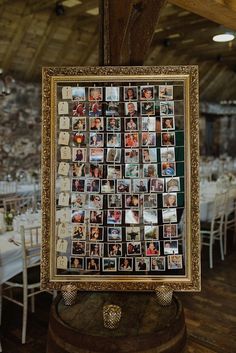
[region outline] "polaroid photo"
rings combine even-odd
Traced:
[[[71,206],[74,208],[86,208],[87,204],[87,196],[86,194],[76,193],[72,193],[71,196]]]
[[[102,103],[98,101],[93,101],[95,102],[90,102],[89,105],[89,117],[98,117],[102,116]]]
[[[85,256],[86,252],[86,243],[85,241],[81,241],[75,240],[77,241],[72,241],[72,255],[80,255]]]
[[[174,116],[161,116],[161,129],[164,130],[175,130],[175,121]]]
[[[76,118],[77,117],[72,117],[72,130],[75,131],[86,131],[86,117]]]
[[[139,208],[140,205],[139,194],[133,194],[131,195],[125,195],[125,207],[128,208],[133,208],[131,207]]]
[[[95,226],[90,226],[89,229],[89,240],[92,241],[103,241],[104,237],[104,229],[103,227]]]
[[[103,165],[95,164],[90,164],[89,175],[90,177],[97,178],[103,178]]]
[[[121,122],[120,117],[107,117],[106,120],[106,130],[109,131],[120,131],[121,129]]]
[[[157,195],[155,194],[144,194],[143,197],[143,207],[146,208],[157,208],[158,204],[157,199]]]
[[[152,132],[142,132],[142,146],[156,146],[156,133]]]
[[[180,191],[180,178],[178,177],[174,177],[170,178],[165,178],[166,190],[166,192],[175,192]]]
[[[151,271],[165,271],[165,257],[163,256],[159,256],[155,257],[151,257]]]
[[[76,224],[72,226],[72,239],[86,240],[86,228],[84,224]]]
[[[143,220],[144,224],[154,224],[158,223],[158,213],[156,209],[155,210],[153,209],[144,209],[143,212]]]
[[[119,148],[107,148],[107,152],[106,161],[112,163],[120,163],[121,159],[121,149]]]
[[[100,179],[86,179],[86,191],[89,192],[93,193],[93,192],[95,193],[99,193],[100,191]]]
[[[89,243],[88,246],[89,253],[90,257],[99,257],[103,256],[103,246],[104,248],[103,244],[99,243],[95,242],[97,243]]]
[[[114,178],[112,179],[122,178],[122,170],[121,165],[107,165],[107,178]]]
[[[140,222],[140,211],[137,209],[127,209],[125,212],[125,223],[128,224],[139,224]]]
[[[105,95],[106,101],[119,101],[120,99],[120,87],[109,86],[111,87],[106,87],[105,90]]]
[[[139,169],[140,165],[138,164],[125,164],[125,177],[128,178],[139,178],[140,171]]]
[[[137,131],[138,129],[138,117],[125,117],[125,131]]]
[[[86,270],[89,271],[99,271],[100,269],[100,259],[98,258],[86,258]]]
[[[146,256],[160,255],[160,242],[158,241],[149,241],[151,242],[146,242],[145,245],[145,250]]]
[[[80,87],[76,86],[78,87],[72,87],[72,100],[85,101],[86,101],[86,96],[85,87]]]
[[[158,171],[157,164],[144,164],[143,167],[143,177],[146,178],[154,178],[158,176]]]
[[[168,209],[163,209],[162,212],[162,217],[163,223],[176,223],[177,221],[177,212],[175,208],[166,208]]]
[[[163,207],[175,207],[179,206],[177,204],[177,193],[173,193],[174,192],[170,193],[164,193],[162,194],[163,202]]]
[[[158,240],[159,238],[159,227],[157,226],[149,225],[145,225],[144,228],[144,240]]]
[[[109,258],[102,258],[102,266],[103,272],[116,272],[117,270],[117,260],[116,258],[112,258],[108,257]]]
[[[107,117],[116,117],[121,115],[121,110],[120,103],[112,102],[110,102],[106,104],[106,108],[105,113]]]
[[[66,86],[62,87],[62,99],[67,99],[71,100],[72,98],[72,87],[70,86]]]
[[[157,149],[155,148],[143,148],[142,151],[142,157],[143,163],[156,163],[157,161]]]
[[[169,100],[167,99],[172,100],[173,98],[173,86],[171,85],[159,85],[159,99],[162,100],[162,99]]]
[[[70,118],[66,116],[61,116],[59,122],[59,129],[62,130],[69,130],[70,128]]]
[[[107,133],[107,147],[121,147],[121,134],[119,133]]]
[[[104,149],[99,147],[95,147],[97,148],[90,148],[89,153],[89,158],[90,162],[97,162],[97,163],[105,161],[104,160]]]
[[[132,227],[127,227],[125,228],[126,234],[126,241],[140,241],[141,237],[140,232],[140,227],[130,226]]]
[[[120,227],[107,227],[107,241],[122,241],[122,228]]]
[[[88,90],[88,97],[89,101],[102,101],[103,99],[103,88],[101,87],[89,87]]]
[[[178,240],[165,240],[164,243],[164,255],[174,255],[179,253],[178,246]]]
[[[175,146],[175,132],[162,132],[161,135],[161,145],[164,146]]]
[[[73,147],[72,150],[72,159],[73,161],[82,162],[86,162],[87,153],[87,149],[85,148],[77,148]]]
[[[85,179],[77,179],[73,178],[72,181],[72,185],[71,190],[75,192],[85,192]]]
[[[135,271],[150,271],[150,258],[146,257],[139,257],[135,258]]]
[[[177,238],[178,236],[178,229],[177,224],[166,224],[164,225],[163,226],[163,238]]]
[[[131,180],[129,179],[117,179],[117,192],[120,193],[130,193],[131,191]]]
[[[115,180],[111,179],[102,179],[101,182],[101,193],[115,193]]]
[[[85,210],[72,210],[71,215],[71,219],[72,223],[84,223],[85,221]]]
[[[172,115],[173,117],[174,113],[174,101],[161,101],[160,104],[160,113],[161,117],[163,115]]]
[[[142,119],[142,131],[156,131],[156,117],[152,116],[143,116]]]
[[[85,177],[86,175],[86,165],[87,164],[83,163],[74,162],[74,164],[73,162],[71,166],[72,172],[72,176],[75,177]]]
[[[106,246],[108,247],[108,252],[109,256],[113,257],[114,256],[122,256],[122,243],[110,243]]]
[[[146,101],[148,102],[143,102],[139,103],[141,104],[141,114],[144,115],[155,115],[155,102]]]
[[[107,224],[118,224],[118,225],[122,224],[122,210],[119,210],[116,209],[112,210],[107,210]]]
[[[140,86],[140,100],[154,100],[154,86],[151,86],[148,85],[144,86]]]
[[[72,135],[72,141],[74,146],[85,147],[86,145],[86,133],[81,132],[77,132]]]
[[[89,127],[91,131],[103,131],[104,129],[104,121],[103,117],[93,117],[89,118]]]
[[[90,210],[89,213],[89,220],[90,224],[102,224],[103,222],[103,211],[99,210]]]
[[[133,179],[132,182],[132,191],[138,193],[148,192],[148,180],[146,179]]]
[[[122,195],[120,194],[110,194],[112,195],[107,195],[108,204],[108,208],[122,208]]]
[[[139,147],[139,134],[135,132],[133,133],[126,133],[124,134],[125,142],[125,147]]]
[[[138,90],[137,86],[124,86],[124,101],[133,101],[137,100],[138,94]]]
[[[70,260],[70,269],[73,270],[84,270],[84,258],[78,257],[71,257]]]
[[[85,117],[86,115],[86,110],[87,106],[86,103],[80,102],[75,102],[75,103],[72,108],[72,112],[73,116],[81,117]]]
[[[138,111],[138,103],[136,102],[126,102],[125,105],[125,116],[131,117],[135,117],[139,116]]]
[[[175,160],[175,148],[173,147],[162,147],[164,148],[160,148],[160,158],[162,162],[174,162]]]
[[[69,107],[68,102],[66,102],[62,101],[64,102],[59,102],[58,105],[58,114],[61,115],[68,115],[69,113]]]
[[[127,255],[141,255],[142,250],[141,243],[142,242],[138,242],[132,241],[133,242],[129,242],[126,244],[127,248],[126,251]]]
[[[126,163],[129,164],[127,163],[134,164],[139,163],[139,149],[125,149],[125,163]]]
[[[88,197],[89,199],[88,208],[93,209],[103,209],[103,195],[95,194],[89,194]]]
[[[121,271],[132,271],[133,269],[133,258],[122,257],[118,259],[118,270]]]
[[[162,176],[175,176],[176,174],[176,163],[174,162],[162,162],[161,165],[161,172]]]
[[[167,258],[167,265],[168,269],[173,270],[178,269],[182,269],[183,267],[183,259],[182,255],[169,255]]]
[[[92,147],[103,147],[104,145],[104,135],[103,133],[91,132],[90,131],[89,141],[89,145]]]

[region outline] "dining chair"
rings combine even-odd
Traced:
[[[201,222],[200,235],[201,233],[201,246],[209,246],[209,262],[210,268],[213,268],[213,246],[216,240],[220,242],[220,248],[221,260],[224,260],[224,253],[223,242],[224,228],[223,230],[224,223],[225,211],[227,199],[227,193],[223,193],[221,194],[217,194],[215,197],[212,215],[210,222]]]
[[[2,195],[13,194],[17,192],[17,182],[13,181],[0,181],[0,195]]]
[[[20,213],[24,213],[27,209],[32,208],[30,209],[35,208],[35,202],[34,195],[30,195],[32,196],[18,197],[4,198],[3,201],[3,207],[5,212],[12,210],[14,210],[14,212],[20,214]]]
[[[228,254],[227,253],[227,238],[229,234],[227,230],[231,230],[235,231],[236,227],[236,185],[229,187],[228,194],[228,196],[226,204],[225,212],[224,227],[224,255]],[[234,236],[234,242],[235,240],[234,231],[231,236]]]
[[[2,290],[2,297],[22,307],[23,308],[22,327],[22,344],[25,344],[26,340],[27,317],[28,307],[28,299],[31,298],[31,311],[34,312],[35,310],[35,295],[43,292],[40,289],[40,246],[41,230],[40,226],[31,227],[27,227],[21,226],[20,229],[21,240],[22,250],[22,261],[23,269],[21,273],[13,277],[4,283]],[[14,288],[21,288],[23,291],[23,300],[21,301],[13,296],[14,292]],[[0,310],[2,310],[2,306],[1,304]],[[1,311],[0,314],[1,317]]]

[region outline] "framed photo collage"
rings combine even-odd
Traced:
[[[140,68],[110,68],[111,74],[105,68],[44,69],[44,91],[50,88],[50,100],[43,98],[44,123],[43,134],[44,153],[42,162],[44,186],[43,195],[43,217],[44,259],[42,266],[42,287],[59,288],[64,283],[76,283],[78,288],[93,290],[132,290],[139,289],[146,290],[154,288],[157,282],[167,283],[180,290],[199,290],[199,280],[193,281],[194,276],[199,276],[198,271],[193,272],[191,268],[193,259],[199,267],[199,254],[193,254],[191,249],[193,245],[199,250],[198,240],[195,233],[198,225],[198,215],[191,214],[192,208],[197,207],[198,177],[191,170],[190,158],[198,164],[197,145],[198,141],[193,142],[190,138],[192,123],[190,118],[191,104],[189,79],[196,74],[196,67],[185,67],[189,75],[177,74],[160,74],[160,69],[153,67],[153,75]],[[190,189],[197,189],[193,199]],[[196,117],[191,119],[197,127]],[[51,142],[49,146],[46,141],[48,136]],[[46,111],[48,105],[50,112]]]

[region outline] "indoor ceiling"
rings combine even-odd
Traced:
[[[8,74],[12,74],[17,80],[40,81],[42,66],[71,66],[98,65],[99,23],[98,6],[99,0],[67,0],[58,2],[54,0],[0,0],[0,67]],[[223,26],[209,20],[168,2],[162,10],[145,63],[145,65],[168,65],[195,64],[199,65],[200,77],[200,96],[202,100],[217,102],[224,100],[235,99],[236,91],[235,87],[236,81],[236,40],[229,43],[216,43],[212,41],[212,36],[226,30]]]

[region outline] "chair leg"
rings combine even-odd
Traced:
[[[225,219],[224,226],[224,255],[228,254],[227,253],[227,219]]]
[[[209,259],[210,267],[212,270],[213,266],[213,239],[210,239],[209,250]]]
[[[1,326],[2,318],[2,285],[0,285],[0,324]]]
[[[31,297],[31,312],[34,313],[35,311],[35,297],[33,294]],[[31,294],[34,293],[34,289],[32,287],[31,292]]]
[[[220,243],[221,260],[223,261],[224,259],[224,254],[223,241],[223,237],[222,232],[219,239]]]
[[[27,294],[28,294],[27,288],[23,288],[23,312],[22,329],[22,344],[25,344],[26,342],[26,335],[27,321],[28,305],[28,298]]]

